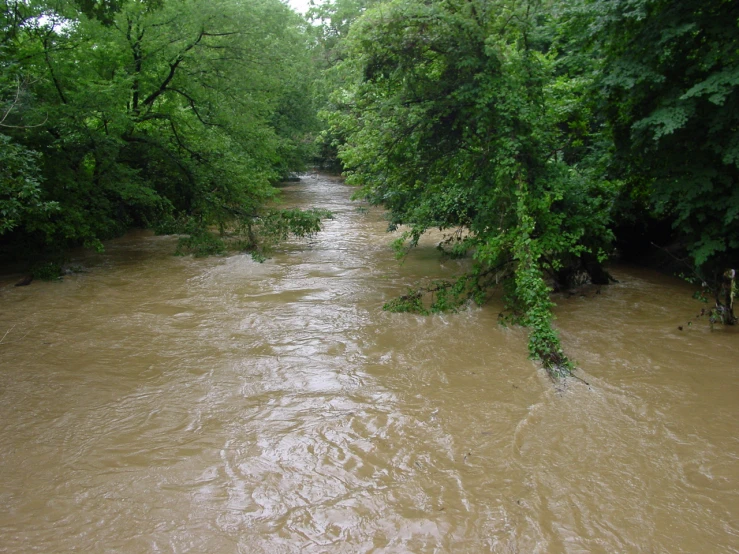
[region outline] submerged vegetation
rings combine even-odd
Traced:
[[[395,247],[405,253],[431,228],[453,232],[439,247],[451,256],[470,256],[474,265],[457,279],[420,287],[385,305],[388,310],[421,313],[455,310],[469,302],[484,303],[493,287],[503,287],[507,310],[500,318],[530,328],[530,352],[556,378],[572,371],[553,326],[551,293],[589,281],[604,285],[612,281],[604,265],[612,256],[641,257],[656,245],[669,254],[672,269],[691,278],[715,304],[710,321],[735,324],[733,304],[739,240],[739,4],[726,0],[671,2],[663,0],[330,0],[314,5],[305,20],[278,0],[124,0],[112,2],[73,0],[0,0],[0,256],[30,258],[39,267],[74,245],[100,249],[103,241],[138,226],[181,235],[177,253],[212,256],[236,247],[262,260],[280,240],[317,233],[327,211],[279,209],[277,182],[310,163],[341,169],[360,197],[387,210],[389,229],[403,231]]]

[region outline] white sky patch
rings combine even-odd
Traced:
[[[309,4],[310,0],[288,0],[287,3],[291,7],[296,11],[301,14],[305,14],[309,8]],[[321,2],[316,2],[319,3]]]

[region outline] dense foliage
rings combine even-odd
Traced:
[[[455,282],[435,283],[387,304],[392,310],[425,312],[452,309],[470,299],[481,303],[490,287],[500,282],[507,289],[508,318],[531,327],[530,350],[554,375],[568,372],[569,365],[552,327],[550,290],[568,288],[585,280],[604,285],[611,279],[601,265],[614,251],[614,230],[662,222],[673,228],[668,239],[676,252],[683,250],[692,273],[720,289],[722,271],[738,261],[739,189],[737,185],[737,77],[737,8],[734,2],[599,1],[539,2],[532,0],[392,0],[353,10],[354,20],[341,42],[328,73],[336,84],[328,107],[329,137],[338,148],[348,181],[357,185],[363,198],[388,209],[390,229],[403,228],[398,247],[415,245],[426,229],[437,228],[455,231],[441,246],[453,255],[472,254],[475,268]],[[338,0],[323,7],[344,21],[354,2]]]
[[[716,281],[726,267],[734,266],[739,245],[739,59],[739,3],[724,0],[675,2],[656,0],[616,2],[599,0],[585,3],[577,11],[562,14],[581,29],[585,24],[584,45],[602,56],[599,81],[604,99],[603,110],[611,125],[615,151],[614,172],[626,180],[627,191],[633,198],[646,203],[656,216],[671,221],[678,239],[683,240],[703,279]]]
[[[103,240],[120,234],[132,226],[165,228],[184,221],[193,241],[220,242],[208,234],[210,229],[226,230],[255,227],[276,219],[263,210],[278,194],[272,184],[291,171],[300,169],[310,154],[310,140],[304,140],[315,124],[315,111],[304,89],[312,82],[304,21],[277,0],[131,0],[109,3],[44,0],[4,0],[0,7],[0,125],[3,172],[0,182],[0,234],[5,253],[30,249],[46,254],[79,244],[99,248]],[[319,213],[307,214],[316,230]]]
[[[526,4],[458,1],[437,2],[388,2],[367,13],[357,24],[349,38],[351,55],[342,65],[346,73],[346,87],[336,93],[340,104],[331,121],[349,137],[340,149],[349,181],[361,186],[361,194],[371,202],[388,207],[391,227],[406,226],[405,236],[413,246],[428,228],[465,229],[450,246],[453,254],[471,252],[477,264],[472,273],[453,286],[437,290],[431,310],[452,307],[470,297],[480,301],[491,282],[506,282],[513,318],[532,328],[530,350],[554,373],[566,372],[567,363],[551,325],[551,303],[546,278],[567,287],[575,276],[574,267],[591,273],[596,280],[607,280],[598,264],[607,256],[611,235],[606,224],[614,190],[606,183],[566,163],[561,153],[569,135],[561,130],[562,91],[551,86],[554,64],[539,45],[542,40],[540,25]],[[408,305],[392,305],[396,309],[408,309]]]

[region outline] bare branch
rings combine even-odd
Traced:
[[[0,127],[20,129],[29,129],[43,126],[48,120],[48,113],[43,122],[35,125],[13,125],[5,124],[5,121],[18,103],[20,98],[21,90],[21,80],[17,78],[15,97],[10,105],[0,119]]]
[[[9,333],[15,328],[17,324],[14,324],[11,328],[7,330],[0,341],[0,344],[2,344]]]
[[[20,95],[20,91],[21,89],[20,84],[20,80],[17,80],[16,92],[15,97],[12,102],[10,106],[3,115],[2,119],[0,119],[0,126],[5,126],[3,124],[12,110],[18,102]]]

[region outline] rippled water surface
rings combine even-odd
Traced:
[[[700,307],[685,284],[644,270],[613,267],[620,284],[558,298],[558,324],[567,350],[579,363],[583,380],[555,387],[526,355],[525,333],[497,326],[498,305],[428,318],[382,312],[380,305],[420,278],[450,276],[460,269],[457,262],[439,262],[431,241],[400,264],[394,260],[380,212],[357,210],[349,188],[331,176],[311,175],[285,189],[285,205],[327,207],[337,216],[317,238],[289,243],[262,265],[243,255],[201,259],[173,257],[175,238],[138,233],[110,243],[103,255],[80,254],[77,260],[87,271],[55,282],[13,288],[17,275],[0,280],[0,480],[0,552],[485,553],[739,552],[739,335],[734,328],[710,331],[704,322],[684,326]]]

